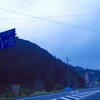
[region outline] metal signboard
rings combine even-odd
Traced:
[[[88,72],[85,72],[85,79],[86,83],[89,83],[89,76]]]
[[[16,36],[15,32],[15,28],[7,31],[5,31],[0,33],[0,49],[6,48],[10,47],[15,46],[15,34]]]
[[[12,91],[14,94],[18,94],[19,92],[19,84],[13,84],[12,87]]]

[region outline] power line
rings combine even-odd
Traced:
[[[7,11],[9,12],[18,14],[26,16],[32,18],[43,20],[55,23],[68,26],[73,27],[80,28],[78,29],[86,30],[94,32],[96,32],[100,33],[100,31],[95,29],[88,28],[83,26],[76,25],[68,23],[66,23],[54,20],[49,19],[44,17],[40,17],[27,14],[15,11],[2,8],[0,8],[0,10]]]
[[[32,19],[34,18],[0,18],[0,20],[27,20]]]
[[[52,16],[41,16],[41,18],[50,18],[59,17],[57,18],[62,17],[76,17],[74,16],[78,17],[79,15],[79,17],[86,16],[100,16],[100,13],[96,13],[92,14],[93,13],[89,14],[74,14],[64,15]],[[0,20],[9,20],[22,19],[32,19],[29,17],[27,18],[7,18],[3,19],[5,18],[0,18]],[[1,10],[5,10],[3,9],[1,9],[0,7]],[[15,13],[15,11],[12,12]],[[22,15],[21,12],[20,14]],[[6,11],[8,11],[7,9]],[[39,17],[38,15],[37,17]],[[11,10],[10,11],[11,13]],[[18,14],[19,14],[19,13],[18,12]],[[32,16],[33,16],[33,15],[32,14]],[[36,17],[36,16],[35,15],[35,17]]]
[[[29,17],[41,19],[44,17],[40,17],[27,14],[15,11],[2,8],[0,8],[0,10],[1,10],[13,13],[18,14]]]
[[[68,23],[66,23],[62,22],[49,19],[46,21],[48,21],[62,25],[73,27],[84,30],[93,31],[91,32],[96,32],[100,33],[100,31],[95,29],[93,29],[81,26]],[[21,19],[22,21],[22,19],[27,20],[25,19],[29,20],[31,18],[9,18],[7,19],[0,19],[1,20],[13,20],[17,19],[17,20]]]
[[[43,17],[41,17],[41,18],[44,18],[44,17],[68,17],[69,16],[71,17],[71,16],[94,16],[94,15],[100,15],[100,13],[90,13],[90,14],[68,14],[68,15],[58,15],[58,16],[43,16]],[[13,11],[13,10],[8,10],[8,9],[0,8],[0,10],[8,11],[13,13],[21,14],[21,15],[25,15],[25,16],[32,16],[32,15],[28,15],[29,14],[21,13],[21,12]],[[38,16],[34,16],[34,17],[38,17]],[[39,18],[40,18],[40,17]]]
[[[56,17],[76,17],[89,16],[100,16],[100,13],[97,13],[93,14],[74,14],[64,15],[52,16],[42,16],[48,18],[51,17],[49,18]]]

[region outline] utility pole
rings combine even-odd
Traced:
[[[68,87],[70,87],[70,76],[69,69],[69,65],[67,69],[68,75]],[[67,56],[67,66],[69,64],[69,60]]]

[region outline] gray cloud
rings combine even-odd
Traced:
[[[32,42],[36,43],[43,48],[47,49],[47,50],[55,56],[65,61],[67,56],[73,60],[70,63],[74,64],[72,65],[77,65],[85,67],[97,66],[95,67],[98,68],[99,62],[99,56],[100,56],[99,52],[100,48],[99,45],[100,39],[99,41],[100,33],[100,28],[99,30],[100,23],[99,18],[100,20],[99,10],[100,12],[100,1],[98,0],[48,0],[27,0],[29,1],[21,0],[15,0],[17,1],[12,0],[6,1],[8,0],[0,0],[0,7],[7,9],[12,10],[31,15],[36,16],[58,16],[71,15],[73,16],[59,17],[46,17],[53,21],[50,21],[42,20],[38,18],[34,18],[15,13],[0,10],[0,25],[1,29],[0,31],[4,31],[11,28],[16,28],[17,35],[21,38],[29,40]],[[26,19],[4,20],[1,19],[6,19],[9,18],[28,18]],[[88,15],[90,14],[99,14],[97,15]],[[82,14],[87,14],[82,16],[81,17]],[[52,22],[54,21],[60,21],[58,22]],[[74,15],[78,15],[79,16],[74,16]],[[98,31],[93,31],[96,30]]]

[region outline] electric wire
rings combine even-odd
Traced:
[[[77,17],[90,16],[100,16],[100,13],[96,13],[92,14],[75,14],[63,15],[51,16],[42,16],[48,18],[51,17],[49,18],[56,17]]]
[[[0,18],[0,20],[27,20],[32,19],[34,18]]]
[[[92,16],[96,15],[94,16],[100,15],[100,13],[93,13],[95,14],[89,13],[91,14],[72,14],[64,15],[52,16],[43,16],[42,18],[46,17],[44,18],[49,17],[67,17],[70,16],[68,17],[75,16]],[[30,16],[30,15],[23,13],[15,11],[2,8],[0,8],[0,10],[8,11],[13,13],[22,14],[20,15]],[[33,17],[37,17],[39,18],[41,17],[35,16]],[[31,16],[33,16],[32,14]]]
[[[59,24],[68,26],[78,28],[84,30],[93,31],[91,32],[96,32],[100,33],[100,31],[95,29],[88,28],[86,27],[73,24],[62,22],[50,19],[44,17],[40,17],[27,14],[15,11],[2,8],[0,8],[0,10],[1,10],[13,13],[18,14],[32,18],[38,19],[51,22]],[[93,14],[92,13],[92,15],[93,15]]]

